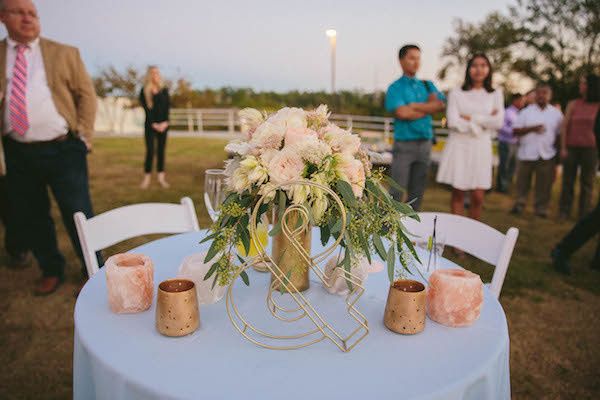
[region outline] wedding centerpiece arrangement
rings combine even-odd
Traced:
[[[273,250],[275,260],[285,269],[286,279],[296,283],[302,291],[308,287],[307,266],[298,261],[297,246],[289,246],[282,234],[282,223],[294,225],[297,241],[305,248],[310,246],[310,226],[319,228],[321,242],[325,245],[331,239],[340,240],[340,253],[336,259],[337,267],[349,272],[356,268],[365,257],[369,263],[376,253],[387,263],[390,280],[394,281],[394,272],[397,261],[408,272],[410,259],[418,258],[402,223],[404,217],[418,218],[410,205],[393,200],[383,184],[396,185],[382,170],[373,170],[368,153],[361,148],[360,137],[330,122],[327,106],[322,105],[310,112],[299,108],[284,108],[270,115],[251,108],[242,109],[239,114],[245,138],[228,143],[226,150],[234,157],[226,162],[226,182],[228,193],[220,208],[219,216],[204,241],[213,240],[204,262],[214,261],[205,278],[216,276],[215,282],[222,286],[230,285],[237,269],[237,261],[244,261],[235,249],[240,241],[248,254],[252,241],[249,229],[251,214],[260,199],[262,201],[256,215],[259,221],[268,216],[272,224],[269,235],[274,237]],[[307,211],[286,215],[287,221],[282,217],[290,207],[299,207]],[[328,190],[333,191],[342,200],[342,207],[330,197]],[[348,225],[340,238],[343,213]],[[244,271],[240,276],[247,283],[248,278]]]

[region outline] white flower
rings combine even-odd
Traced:
[[[249,156],[240,162],[240,168],[244,170],[244,172],[247,176],[250,183],[260,185],[265,182],[268,178],[268,172],[266,168],[262,165],[256,157],[252,156]]]
[[[307,117],[308,125],[314,129],[318,129],[328,124],[328,120],[330,113],[326,105],[321,104],[317,109],[307,112]]]
[[[307,129],[307,124],[306,113],[303,109],[299,108],[292,108],[286,107],[281,109],[276,113],[270,117],[269,117],[267,121],[282,127],[286,129],[292,128],[303,129]]]
[[[264,118],[263,114],[259,111],[253,108],[244,108],[238,112],[238,116],[240,120],[241,132],[247,134],[250,138],[253,133],[260,124],[264,122]]]
[[[313,219],[314,217],[316,223],[319,223],[328,207],[328,201],[326,197],[320,197],[322,198],[316,198],[313,202],[312,207]]]
[[[268,121],[266,121],[258,126],[255,131],[250,141],[250,145],[257,147],[261,149],[280,149],[282,144],[285,132],[284,128],[278,125],[272,123]]]
[[[269,163],[268,168],[271,181],[276,184],[287,184],[301,179],[305,168],[304,162],[298,154],[289,149],[284,149],[274,156]]]
[[[225,151],[229,153],[236,154],[242,156],[244,156],[248,154],[252,151],[253,147],[249,142],[245,141],[241,141],[237,140],[238,141],[233,141],[229,143],[225,146]]]
[[[323,140],[329,144],[334,152],[347,153],[353,156],[360,148],[360,137],[357,135],[353,135],[351,132],[344,130],[333,124],[329,124],[322,132]]]
[[[306,202],[310,193],[310,189],[309,185],[292,185],[289,189],[289,194],[294,204],[302,204]]]
[[[276,185],[271,182],[267,182],[267,183],[262,185],[258,191],[258,195],[263,196],[265,196],[263,203],[264,204],[271,202],[275,197],[276,193]]]
[[[301,158],[310,163],[317,165],[321,165],[325,157],[332,154],[331,147],[326,143],[311,135],[312,136],[305,136],[300,140],[294,143],[291,147],[291,149],[299,154]]]

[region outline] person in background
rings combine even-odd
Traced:
[[[587,88],[592,87],[597,87],[598,76],[590,75],[579,80],[579,92],[581,97],[568,103],[561,131],[560,140],[561,148],[560,155],[563,163],[562,188],[560,200],[559,218],[565,219],[570,217],[574,196],[574,188],[578,170],[580,171],[580,189],[578,214],[580,218],[589,212],[592,199],[598,160],[595,136],[593,131],[595,118],[600,106],[600,102],[593,100],[598,96]]]
[[[488,58],[483,54],[476,54],[468,62],[462,87],[454,89],[448,94],[447,121],[450,133],[443,152],[437,175],[437,182],[452,185],[451,210],[453,214],[464,215],[464,193],[471,192],[471,199],[469,209],[470,217],[479,220],[482,212],[485,190],[490,189],[492,185],[492,172],[493,164],[492,139],[502,126],[504,119],[504,98],[501,90],[492,87],[492,67]]]
[[[0,219],[4,227],[4,243],[5,249],[9,256],[9,265],[16,268],[29,266],[31,259],[26,241],[19,229],[19,223],[11,209],[9,201],[9,195],[5,173],[5,166],[3,160],[0,164]]]
[[[532,89],[525,94],[525,107],[536,103],[536,88]]]
[[[496,190],[501,193],[507,193],[511,184],[516,166],[516,156],[518,144],[518,139],[513,133],[513,125],[517,117],[519,112],[525,105],[526,97],[519,93],[511,94],[510,105],[505,109],[503,125],[498,134],[498,143],[499,165],[497,175]]]
[[[392,177],[400,186],[406,190],[407,200],[412,202],[412,206],[417,212],[420,208],[427,179],[433,136],[432,119],[431,115],[444,109],[445,98],[432,82],[420,80],[416,77],[420,64],[421,51],[417,45],[405,45],[399,51],[399,61],[404,75],[388,87],[385,100],[385,107],[387,111],[394,114],[394,142],[392,168]],[[396,200],[402,200],[402,193],[397,190],[392,190],[392,194]]]
[[[88,180],[87,155],[91,150],[97,100],[92,82],[76,48],[40,37],[40,22],[36,7],[31,0],[2,0],[0,4],[0,18],[8,33],[8,37],[0,42],[0,91],[3,95],[1,124],[6,162],[6,175],[10,206],[15,218],[43,273],[34,290],[35,295],[47,295],[55,291],[64,279],[65,259],[58,247],[55,226],[50,211],[51,206],[48,189],[52,192],[60,210],[64,224],[83,267],[83,257],[73,218],[74,213],[81,211],[90,219],[93,215]]]
[[[569,263],[570,257],[589,240],[600,233],[600,197],[596,207],[589,213],[577,222],[573,228],[554,248],[551,253],[553,265],[556,270],[562,273],[569,274],[571,270]],[[589,103],[600,102],[600,82],[597,76],[596,78],[587,80],[587,90],[586,98]],[[596,156],[600,158],[600,111],[597,111],[593,128],[596,146]],[[600,241],[598,241],[594,257],[590,265],[593,269],[600,270]]]
[[[170,103],[168,90],[163,81],[158,67],[154,66],[149,66],[140,95],[139,100],[145,112],[146,117],[145,122],[145,135],[146,153],[144,167],[145,176],[140,186],[143,189],[147,189],[150,184],[154,158],[156,152],[158,178],[158,182],[164,189],[170,186],[166,180],[164,169],[166,144],[169,125],[168,121],[169,117]]]
[[[521,214],[526,205],[532,179],[535,174],[535,213],[538,217],[546,218],[550,201],[553,171],[555,166],[556,146],[556,139],[559,132],[563,117],[561,112],[550,104],[552,93],[550,86],[546,84],[540,84],[536,89],[536,103],[528,106],[520,112],[514,124],[513,132],[519,139],[519,145],[517,153],[519,164],[517,175],[517,199],[511,213],[516,214]]]

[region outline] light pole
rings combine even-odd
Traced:
[[[331,93],[335,95],[335,81],[336,59],[336,43],[337,33],[335,29],[328,29],[325,33],[329,39],[331,50]]]

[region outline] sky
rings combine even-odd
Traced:
[[[504,10],[511,1],[501,0],[406,1],[402,0],[291,1],[283,0],[207,1],[191,0],[34,0],[39,10],[43,36],[78,47],[91,75],[110,65],[120,68],[131,65],[141,69],[150,64],[157,64],[167,78],[176,79],[182,77],[191,81],[196,88],[229,86],[278,91],[297,90],[328,90],[330,85],[330,46],[324,30],[333,27],[337,32],[337,52],[336,85],[338,89],[381,90],[401,74],[397,59],[397,51],[403,43],[416,43],[421,47],[423,60],[420,77],[437,81],[436,74],[441,65],[440,55],[444,41],[452,32],[453,20],[458,17],[473,22],[479,21],[491,11]],[[444,82],[441,86],[446,87],[453,82]],[[7,34],[2,26],[2,37]]]

